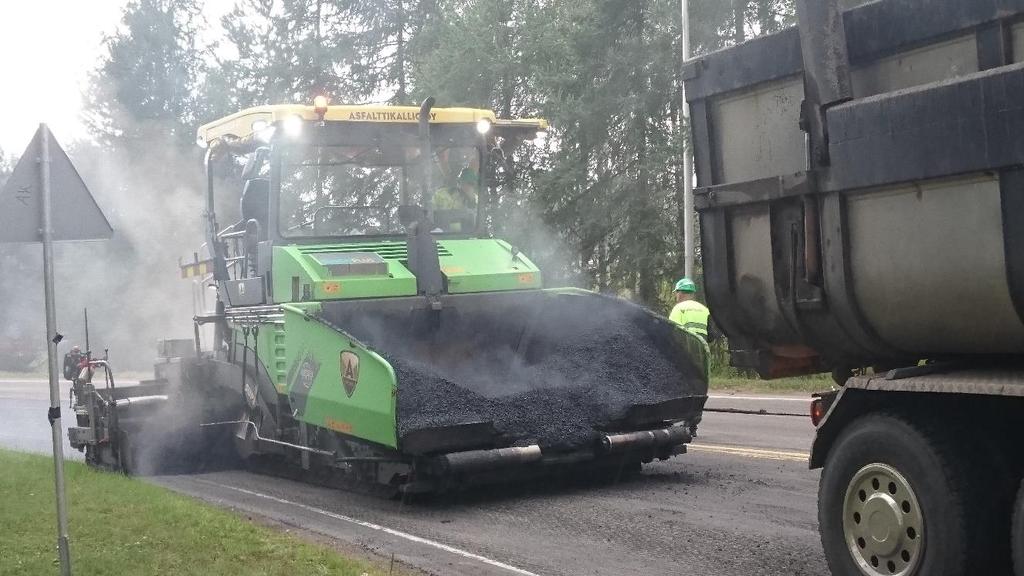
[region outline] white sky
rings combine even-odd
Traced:
[[[82,103],[81,91],[100,54],[103,35],[116,29],[125,0],[3,0],[0,4],[0,147],[7,153],[21,154],[40,122],[47,122],[58,140],[65,144],[87,135],[79,117]]]
[[[46,122],[62,145],[87,137],[87,132],[81,121],[82,95],[88,76],[101,54],[103,37],[115,31],[127,0],[0,0],[0,147],[8,154],[21,154],[40,122]],[[212,27],[217,25],[219,17],[232,2],[224,0],[213,0],[206,16]]]

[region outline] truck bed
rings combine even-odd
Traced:
[[[1024,354],[1024,146],[1020,141],[1024,120],[1024,1],[968,2],[949,0],[896,0],[868,4],[845,12],[843,22],[848,46],[850,98],[824,104],[827,161],[808,153],[808,135],[801,127],[801,106],[807,96],[800,34],[794,28],[700,58],[687,66],[687,93],[692,111],[706,292],[714,317],[729,337],[734,365],[755,369],[767,378],[871,365],[883,367],[913,364],[922,359],[1002,356]]]

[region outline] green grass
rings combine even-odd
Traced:
[[[772,380],[764,380],[739,376],[729,375],[716,376],[712,375],[710,382],[711,391],[745,392],[750,393],[807,393],[827,391],[833,387],[834,383],[829,375],[818,375]]]
[[[95,471],[78,462],[66,464],[72,560],[76,576],[108,574],[141,575],[321,575],[377,575],[387,573],[363,561],[349,559],[324,546],[304,541],[152,484],[119,475]],[[0,575],[49,575],[57,572],[56,531],[52,460],[46,457],[0,450]]]
[[[765,394],[773,393],[778,394],[802,394],[831,390],[835,384],[829,374],[821,374],[773,380],[762,380],[752,371],[738,369],[730,366],[728,344],[723,338],[711,344],[710,351],[711,368],[710,387],[712,391]]]

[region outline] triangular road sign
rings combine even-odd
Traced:
[[[51,203],[53,240],[58,241],[109,239],[113,233],[112,228],[65,152],[56,141],[45,125],[41,125],[0,194],[0,243],[41,242],[42,214],[41,145],[44,133],[49,139]]]

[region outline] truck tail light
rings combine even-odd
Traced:
[[[810,415],[812,423],[816,428],[824,417],[827,411],[827,407],[824,401],[824,399],[819,397],[812,400],[810,404]]]

